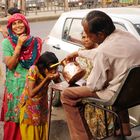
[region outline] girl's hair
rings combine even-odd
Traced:
[[[39,58],[39,59],[36,64],[39,69],[43,68],[47,68],[49,70],[51,65],[57,63],[58,63],[58,59],[54,53],[46,51],[46,52],[43,53]]]
[[[91,33],[97,34],[99,32],[104,32],[107,36],[111,34],[115,29],[115,25],[114,25],[112,20],[108,15],[101,11],[94,10],[94,11],[89,12],[85,18],[83,19],[83,23],[85,19],[86,20],[88,24],[90,34]]]

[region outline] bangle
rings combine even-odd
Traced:
[[[13,57],[14,55],[17,59],[20,55],[19,53],[14,53]]]

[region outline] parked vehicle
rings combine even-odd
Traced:
[[[82,0],[68,0],[68,3],[69,7],[73,7],[80,6],[80,5],[82,2]]]
[[[83,0],[68,0],[68,6],[70,7],[74,7],[81,6],[83,2]],[[58,3],[56,5],[60,6],[64,6],[64,1],[60,0],[57,0],[54,2]]]
[[[43,7],[45,7],[45,1],[43,0],[26,0],[26,9],[28,10],[32,8],[36,8],[39,9]]]
[[[92,8],[90,7],[94,8],[97,7],[98,3],[98,0],[84,0],[81,5],[81,8],[87,7],[85,8]]]
[[[64,59],[68,54],[73,52],[77,50],[81,47],[81,45],[78,41],[70,40],[69,37],[71,37],[75,39],[76,40],[81,40],[81,33],[83,30],[81,23],[82,18],[87,15],[87,13],[95,9],[87,9],[85,10],[77,10],[64,13],[63,13],[54,26],[51,31],[49,35],[46,40],[47,48],[45,49],[52,51],[56,54],[60,61]],[[107,8],[97,9],[95,10],[100,10],[106,12],[112,19],[116,27],[122,30],[128,31],[133,34],[136,38],[140,39],[140,9],[138,8],[125,8],[121,7],[123,8]],[[140,106],[138,106],[134,108],[129,110],[131,122],[132,125],[136,125],[136,124],[140,123]]]

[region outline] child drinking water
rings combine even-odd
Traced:
[[[47,107],[48,103],[47,98],[47,92],[48,86],[51,81],[51,80],[55,80],[60,77],[57,71],[57,67],[55,67],[51,68],[50,66],[58,62],[58,60],[54,53],[50,52],[44,52],[40,57],[37,63],[36,64],[31,66],[27,75],[25,87],[23,92],[21,96],[20,103],[20,128],[21,132],[22,140],[46,140],[47,120],[47,115],[48,111]]]

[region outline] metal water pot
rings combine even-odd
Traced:
[[[73,84],[79,80],[85,75],[86,71],[80,67],[79,63],[75,62],[76,61],[72,62],[66,62],[65,59],[60,63],[64,66],[63,67],[62,74],[64,78],[69,84]]]

